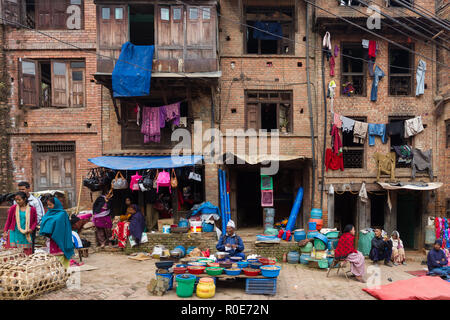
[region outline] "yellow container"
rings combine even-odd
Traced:
[[[198,283],[196,293],[199,298],[210,298],[214,297],[215,293],[215,287],[214,280],[211,278],[207,277],[205,278],[201,278]]]

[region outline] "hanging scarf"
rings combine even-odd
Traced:
[[[32,241],[31,239],[30,218],[30,206],[28,205],[27,204],[25,213],[26,217],[26,220],[25,229],[22,229],[20,223],[20,210],[19,205],[16,205],[16,213],[15,211],[16,224],[18,229],[21,233],[26,235],[26,237],[27,241],[31,242]]]

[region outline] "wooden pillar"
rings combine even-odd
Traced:
[[[332,194],[327,193],[327,201],[328,219],[328,228],[334,228],[335,224],[335,195],[334,193]]]

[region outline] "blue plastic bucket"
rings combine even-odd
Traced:
[[[163,233],[165,234],[169,234],[170,232],[170,225],[163,225],[162,230]]]
[[[313,231],[317,230],[317,226],[316,222],[308,222],[308,230]]]
[[[207,223],[203,222],[202,225],[202,232],[213,232],[214,230],[214,224]]]
[[[175,247],[175,249],[180,249],[182,252],[182,256],[183,258],[186,254],[186,250],[183,246],[179,245],[180,246]]]
[[[172,290],[173,286],[173,273],[156,273],[156,276],[159,276],[164,277],[169,279],[169,286],[168,290]]]
[[[307,233],[307,239],[311,239],[315,237],[315,236],[319,234],[319,232],[317,231],[311,231]]]
[[[305,233],[304,229],[299,229],[294,231],[294,240],[297,242],[301,241],[306,239],[306,231]]]
[[[182,219],[184,220],[180,220],[178,224],[178,227],[182,228],[189,227],[189,225],[188,220]]]
[[[311,219],[322,219],[323,214],[321,209],[313,208],[311,211]]]

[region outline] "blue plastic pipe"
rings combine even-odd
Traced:
[[[219,187],[220,205],[221,210],[222,226],[222,232],[224,232],[226,224],[225,225],[226,213],[224,205],[224,198],[222,180],[222,171],[220,168],[218,172],[219,178]]]
[[[226,218],[227,224],[231,217],[231,212],[230,201],[230,197],[229,193],[227,189],[227,184],[226,173],[224,170],[224,185],[226,197],[226,201],[227,219]]]
[[[285,229],[286,231],[290,231],[294,228],[297,217],[302,203],[303,195],[304,192],[302,187],[300,187],[297,194],[296,198],[289,217],[288,222]]]

